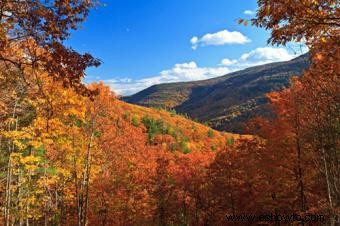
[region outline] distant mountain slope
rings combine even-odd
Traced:
[[[123,98],[126,102],[152,107],[172,108],[181,113],[187,113],[190,117],[200,121],[206,122],[215,129],[241,133],[242,123],[257,115],[262,115],[266,116],[270,115],[270,111],[266,107],[267,101],[265,97],[265,93],[281,89],[289,84],[289,80],[292,75],[301,75],[304,69],[308,68],[308,53],[290,61],[275,63],[252,67],[244,70],[228,74],[224,76],[201,81],[174,83],[155,85],[133,95]]]

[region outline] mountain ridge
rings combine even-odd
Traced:
[[[294,75],[299,76],[309,66],[308,53],[288,61],[279,62],[256,66],[234,72],[218,77],[204,80],[188,82],[166,83],[152,86],[133,95],[121,98],[125,101],[131,103],[149,107],[157,107],[176,110],[177,112],[187,114],[188,116],[201,122],[206,122],[215,129],[225,131],[240,133],[244,122],[257,115],[268,117],[273,115],[267,107],[266,93],[278,90],[288,86],[290,78]]]

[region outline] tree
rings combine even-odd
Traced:
[[[305,0],[297,1],[275,0],[259,0],[258,3],[259,8],[255,19],[252,19],[252,23],[256,26],[271,30],[271,35],[268,41],[273,44],[285,44],[290,41],[306,41],[310,46],[322,39],[331,37],[336,38],[340,25],[340,17],[339,2],[336,0]]]
[[[311,67],[305,71],[301,79],[295,79],[291,88],[282,91],[271,96],[271,100],[279,100],[274,106],[282,105],[279,111],[278,117],[284,120],[294,134],[293,138],[296,142],[297,151],[311,157],[321,171],[316,174],[323,182],[321,187],[323,200],[327,200],[322,208],[327,211],[330,216],[330,225],[335,225],[335,219],[339,212],[339,143],[339,84],[340,34],[339,30],[340,24],[339,0],[307,0],[295,1],[273,0],[260,0],[256,18],[252,20],[254,25],[272,30],[268,42],[272,44],[285,44],[290,41],[305,41],[310,50]],[[303,142],[305,147],[300,147]],[[301,191],[303,186],[300,182]]]
[[[34,70],[39,68],[47,72],[53,79],[57,79],[63,82],[64,86],[69,87],[73,87],[87,94],[91,94],[80,81],[85,76],[85,69],[90,66],[99,66],[99,61],[87,53],[83,54],[78,53],[72,49],[65,46],[62,42],[70,36],[70,30],[78,28],[80,23],[84,21],[89,13],[89,9],[95,5],[94,1],[89,0],[51,1],[19,1],[5,0],[0,2],[0,63],[6,65],[7,68],[14,67],[19,71],[20,76],[24,77],[27,76],[25,68],[29,67]],[[19,49],[23,54],[17,55],[12,53]]]

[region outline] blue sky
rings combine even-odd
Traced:
[[[291,59],[296,55],[289,49],[279,49],[267,46],[266,41],[269,35],[268,31],[250,26],[244,26],[237,23],[238,18],[252,18],[256,7],[256,0],[120,0],[103,0],[106,6],[101,6],[91,12],[86,22],[82,25],[82,29],[74,32],[66,44],[81,52],[88,52],[104,61],[99,68],[88,69],[86,82],[102,80],[110,85],[113,90],[122,95],[129,95],[154,84],[168,82],[199,80],[223,75],[233,71],[260,64]]]

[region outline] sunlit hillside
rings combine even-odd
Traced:
[[[144,128],[144,132],[148,135],[150,144],[162,144],[167,146],[165,147],[171,151],[181,151],[185,153],[193,151],[214,151],[219,150],[229,144],[231,144],[236,140],[242,137],[245,138],[251,136],[241,135],[218,131],[214,130],[209,127],[193,121],[189,118],[185,116],[176,114],[176,111],[169,112],[165,110],[143,107],[126,103],[122,101],[116,100],[117,104],[117,111],[123,112],[124,118],[129,121],[135,126]]]
[[[339,226],[340,208],[340,9],[339,0],[213,0],[166,0],[156,1],[120,0],[103,2],[95,0],[0,0],[0,223],[5,226],[167,226],[309,225]]]

